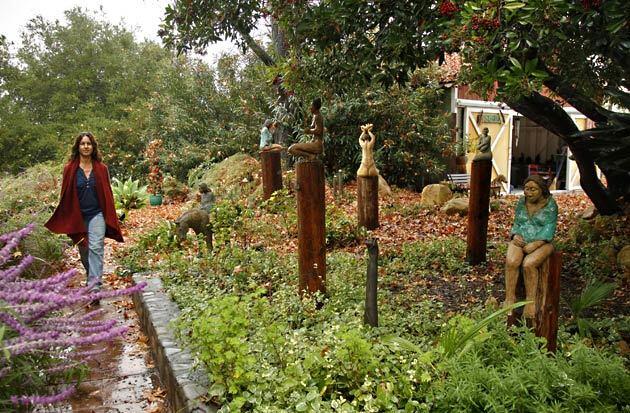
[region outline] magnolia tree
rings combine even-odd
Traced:
[[[628,70],[630,66],[630,49],[627,4],[626,0],[558,0],[550,2],[546,0],[428,0],[385,2],[336,1],[316,2],[297,0],[270,0],[269,6],[278,17],[294,52],[292,64],[285,67],[294,75],[286,75],[287,79],[321,79],[335,92],[359,87],[375,82],[386,85],[412,82],[412,72],[447,53],[456,52],[463,56],[461,80],[481,92],[491,92],[516,110],[563,139],[571,150],[579,168],[582,187],[602,214],[616,213],[619,198],[630,199],[630,156],[630,116],[607,109],[611,104],[630,109]],[[581,133],[562,106],[566,101],[596,123],[597,129]],[[596,177],[596,165],[601,169],[607,180],[606,188]]]
[[[62,402],[73,395],[77,383],[85,374],[88,361],[106,350],[105,344],[123,335],[128,328],[116,325],[116,321],[101,318],[104,310],[76,311],[77,307],[98,299],[131,294],[145,288],[143,283],[130,288],[113,291],[90,292],[90,286],[80,287],[71,287],[70,282],[76,275],[76,270],[72,269],[43,279],[32,280],[23,278],[22,273],[35,259],[29,255],[23,256],[17,248],[20,243],[34,229],[32,224],[23,229],[0,236],[0,350],[4,356],[0,358],[0,411],[16,410],[22,407],[42,406]]]

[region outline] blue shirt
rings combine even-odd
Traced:
[[[77,193],[78,193],[80,209],[84,219],[90,219],[102,211],[100,207],[95,187],[95,175],[92,171],[89,178],[87,178],[82,168],[78,167],[76,177]]]
[[[549,197],[547,204],[531,216],[529,214],[525,205],[525,198],[524,196],[519,199],[516,208],[514,222],[511,232],[512,236],[517,234],[522,236],[526,243],[541,240],[551,242],[555,234],[557,223],[557,215],[558,211],[556,201],[551,197]]]
[[[261,150],[262,149],[267,146],[273,144],[273,136],[269,130],[266,126],[261,129],[260,140],[260,142],[259,146]]]

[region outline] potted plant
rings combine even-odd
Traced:
[[[149,192],[149,202],[151,206],[157,206],[162,204],[162,195],[163,175],[159,163],[159,155],[162,145],[162,141],[159,139],[151,140],[147,146],[145,154],[149,162],[149,170],[147,191]]]

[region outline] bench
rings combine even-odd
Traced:
[[[469,191],[470,187],[471,174],[447,174],[448,180],[452,190],[455,192],[460,192],[465,193]],[[491,182],[490,193],[492,197],[498,197],[501,193],[502,187],[500,182],[505,182],[504,177],[502,181],[496,179]]]
[[[452,185],[452,189],[456,192],[467,192],[470,188],[470,174],[447,174],[448,181]]]

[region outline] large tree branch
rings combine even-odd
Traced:
[[[557,75],[552,75],[551,77],[544,81],[544,85],[559,95],[579,111],[590,119],[597,123],[604,123],[608,121],[607,117],[597,110],[602,107],[589,98],[581,94],[577,89],[563,81]]]
[[[574,157],[580,173],[580,184],[600,213],[606,215],[616,213],[619,207],[598,178],[593,157],[587,149],[575,144],[576,139],[571,136],[578,132],[578,128],[563,108],[550,99],[534,91],[531,95],[507,100],[509,106],[546,129],[557,135],[567,143]]]
[[[243,39],[246,44],[266,66],[275,66],[275,60],[256,42],[248,32],[242,31],[239,30],[239,33]]]

